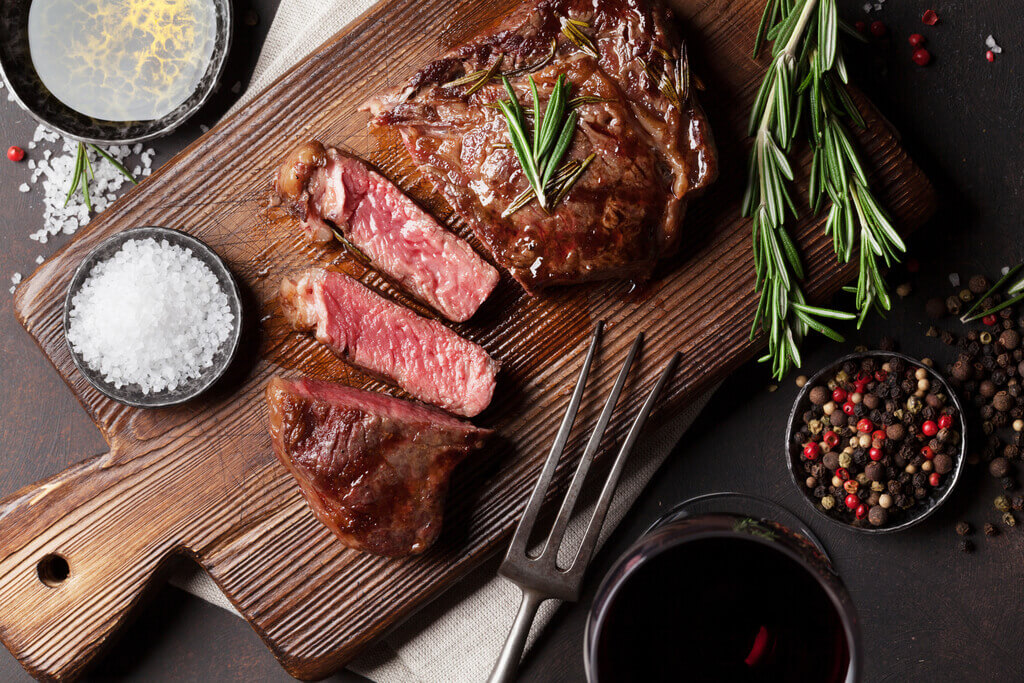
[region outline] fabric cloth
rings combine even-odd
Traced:
[[[487,678],[499,654],[520,604],[519,588],[495,574],[501,558],[494,558],[419,612],[362,654],[349,668],[373,680],[390,682],[481,681]],[[236,109],[264,89],[290,67],[370,7],[374,0],[282,0],[270,29],[248,89],[235,105]],[[628,462],[607,515],[600,541],[602,545],[709,399],[710,391],[681,415],[641,439]],[[206,573],[197,568],[172,577],[172,583],[211,603],[236,612]],[[567,531],[563,552],[577,548],[592,510],[592,503],[579,509]],[[531,630],[530,644],[558,607],[555,600],[543,604]]]

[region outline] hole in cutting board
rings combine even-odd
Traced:
[[[67,579],[70,574],[70,568],[66,559],[59,555],[51,553],[43,557],[37,564],[37,572],[39,580],[48,587],[54,588],[58,587]]]

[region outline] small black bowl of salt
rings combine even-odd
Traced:
[[[119,402],[136,407],[160,407],[181,404],[203,393],[224,374],[237,352],[241,333],[241,299],[236,282],[221,258],[203,242],[180,231],[158,227],[143,227],[124,231],[104,241],[87,256],[74,273],[64,304],[64,331],[72,359],[85,378],[101,393]]]

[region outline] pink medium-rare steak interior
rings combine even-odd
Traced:
[[[275,188],[279,198],[290,212],[299,218],[308,236],[314,241],[331,241],[336,227],[348,242],[368,257],[376,267],[392,278],[411,294],[439,311],[448,319],[459,322],[469,319],[492,292],[499,279],[498,272],[474,251],[470,245],[442,227],[397,187],[362,161],[314,140],[300,145],[288,155],[278,172]]]
[[[690,82],[688,56],[669,9],[648,0],[543,0],[524,4],[495,29],[480,34],[417,72],[406,86],[368,101],[375,125],[398,129],[413,161],[467,223],[496,259],[532,294],[552,285],[611,278],[644,279],[659,260],[673,254],[681,241],[681,225],[688,201],[715,179],[718,163],[710,129]],[[507,216],[506,209],[530,186],[510,142],[507,123],[495,102],[509,97],[497,76],[482,84],[470,77],[494,69],[507,77],[526,112],[534,108],[528,78],[535,78],[542,111],[546,108],[558,76],[565,75],[579,120],[565,162],[593,160],[560,203],[547,212],[535,200]]]
[[[481,447],[491,433],[421,404],[325,382],[304,379],[290,380],[274,377],[265,390],[269,409],[269,429],[277,456],[294,477],[314,514],[348,547],[380,555],[395,557],[423,552],[436,540],[442,525],[443,505],[451,470],[472,451]]]
[[[416,398],[463,416],[472,417],[487,407],[493,395],[498,367],[483,348],[462,338],[439,322],[425,318],[375,293],[345,274],[314,268],[284,280],[281,287],[281,300],[285,315],[297,330],[315,332],[316,338],[340,357],[369,372],[392,380]]]

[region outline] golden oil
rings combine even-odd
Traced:
[[[29,10],[28,35],[32,61],[41,80],[51,93],[70,108],[94,118],[110,121],[146,121],[158,119],[172,112],[193,93],[206,71],[214,50],[217,18],[213,0],[33,0]]]

